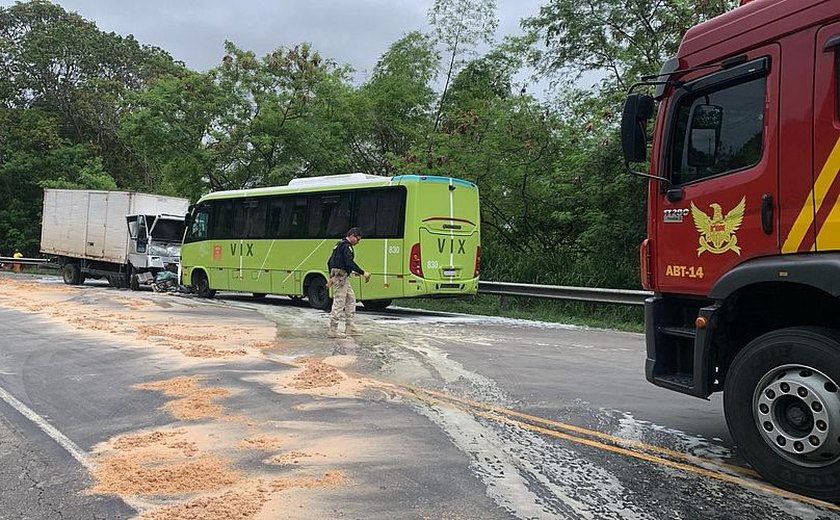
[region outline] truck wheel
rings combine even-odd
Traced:
[[[214,297],[217,291],[210,289],[208,278],[203,271],[197,271],[193,276],[193,281],[196,292],[197,295],[202,298],[207,298],[209,299]]]
[[[307,289],[307,296],[311,307],[316,309],[325,310],[323,311],[329,310],[332,304],[332,300],[329,296],[328,290],[326,286],[326,281],[322,276],[317,276],[312,279]]]
[[[63,280],[65,284],[72,285],[80,285],[83,281],[79,265],[78,264],[68,263],[63,266],[62,269]]]
[[[791,327],[765,334],[750,342],[736,357],[726,376],[724,402],[727,423],[741,453],[762,476],[780,487],[802,494],[833,502],[840,500],[840,355],[840,331],[816,327]]]

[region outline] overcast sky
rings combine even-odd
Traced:
[[[255,51],[260,57],[280,46],[289,47],[308,40],[324,57],[354,67],[356,81],[363,81],[389,45],[413,30],[429,31],[427,12],[432,0],[150,0],[136,1],[114,0],[61,0],[56,2],[68,11],[75,11],[95,23],[102,30],[123,35],[133,34],[139,42],[159,46],[192,69],[203,71],[219,63],[223,55],[224,40],[233,41],[238,47]],[[499,19],[498,40],[507,35],[521,34],[520,20],[537,14],[544,0],[497,0],[497,11]],[[14,1],[0,0],[0,6],[12,6]]]

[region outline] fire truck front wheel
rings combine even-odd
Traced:
[[[750,342],[736,357],[726,376],[724,395],[724,406],[727,423],[741,453],[763,477],[781,487],[798,493],[833,502],[840,501],[840,375],[840,331],[817,327],[791,327],[767,333]]]

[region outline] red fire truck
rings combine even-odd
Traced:
[[[633,172],[649,179],[647,237],[640,248],[642,285],[655,293],[646,303],[646,378],[655,385],[702,398],[722,390],[727,424],[744,457],[768,480],[790,490],[834,502],[840,499],[840,167],[840,0],[742,0],[741,6],[688,30],[675,57],[665,62],[660,73],[638,84],[653,86],[652,96],[630,90],[622,118],[622,143],[626,164],[650,161],[649,173]],[[651,154],[647,153],[647,127],[653,127]],[[647,125],[657,103],[656,125]]]

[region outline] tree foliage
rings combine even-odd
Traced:
[[[197,198],[209,191],[284,184],[295,177],[359,171],[384,175],[412,172],[465,178],[479,185],[482,208],[483,276],[487,279],[543,283],[636,287],[638,244],[644,234],[645,185],[625,175],[619,155],[617,114],[625,85],[641,74],[657,71],[662,61],[675,52],[682,33],[692,25],[732,6],[733,0],[550,0],[524,24],[530,34],[491,44],[496,29],[495,0],[436,0],[428,14],[432,33],[411,32],[394,42],[378,61],[369,79],[359,86],[351,83],[348,67],[335,64],[306,43],[280,48],[262,57],[226,41],[224,60],[205,73],[189,70],[160,49],[139,44],[135,39],[101,31],[91,22],[43,0],[31,0],[0,10],[0,153],[0,254],[18,246],[33,256],[38,250],[42,188],[47,187],[134,189]],[[515,87],[515,78],[530,64],[562,83],[552,100],[540,100]],[[601,90],[578,90],[573,80],[589,70],[606,74]]]
[[[641,75],[655,73],[664,61],[675,54],[682,36],[692,26],[738,5],[738,0],[551,0],[541,7],[538,15],[524,21],[524,26],[535,33],[544,46],[538,63],[544,73],[556,75],[559,71],[572,79],[577,79],[584,73],[590,71],[607,72],[608,85],[624,90]]]

